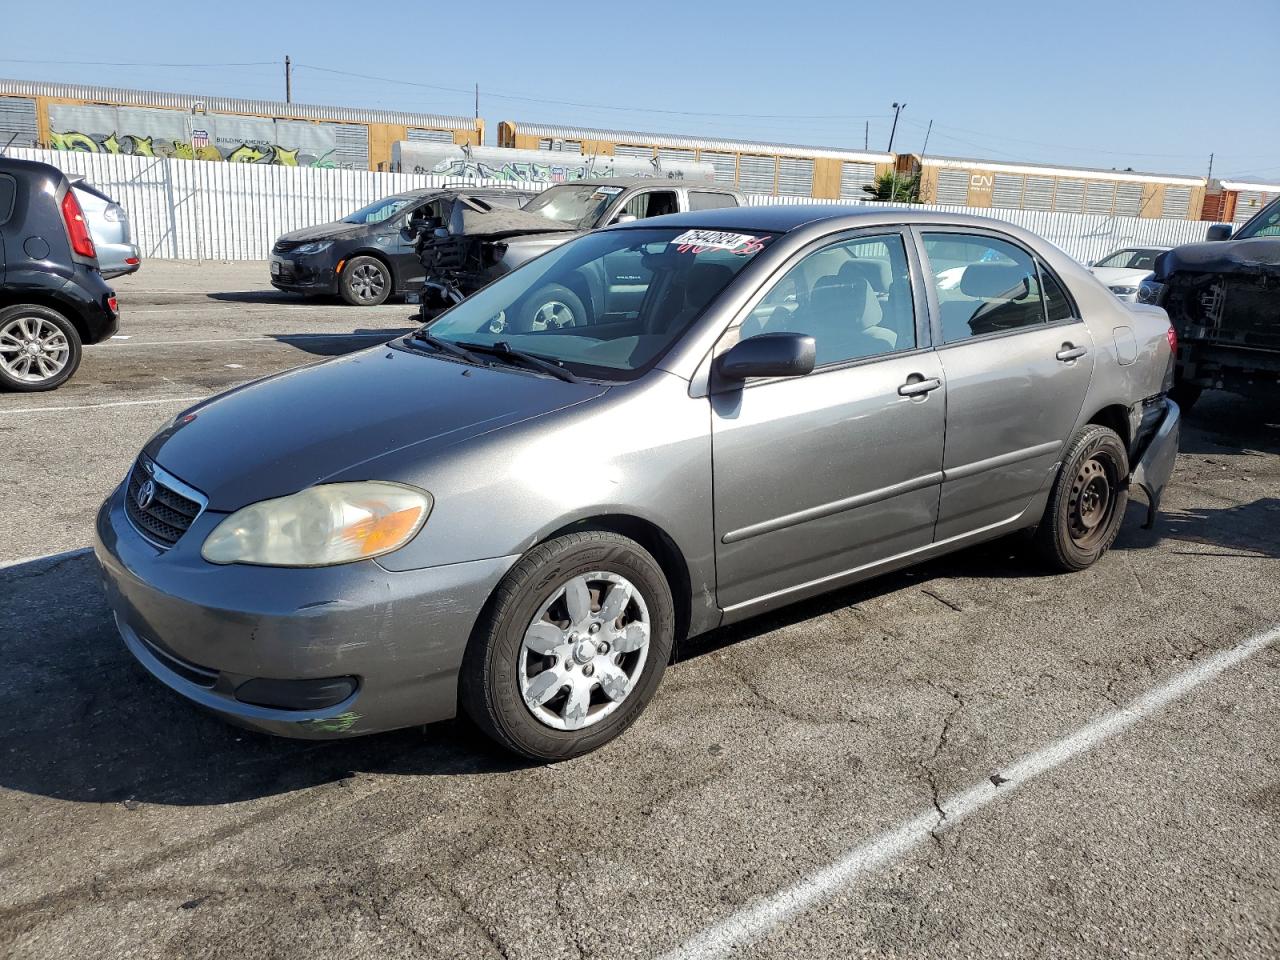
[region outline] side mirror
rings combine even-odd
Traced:
[[[1224,241],[1230,239],[1233,229],[1231,225],[1225,224],[1213,224],[1208,227],[1206,238],[1207,241]]]
[[[635,215],[628,213],[621,213],[613,219],[613,224],[621,224],[633,222],[638,219]]]
[[[756,377],[796,377],[808,375],[814,368],[816,360],[816,345],[813,336],[789,332],[760,334],[741,341],[717,359],[717,371],[727,380],[742,381]]]

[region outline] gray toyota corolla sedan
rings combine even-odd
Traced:
[[[161,682],[236,723],[279,734],[311,738],[363,734],[448,718],[460,707],[505,746],[535,758],[563,758],[593,749],[626,729],[654,694],[677,640],[858,580],[1028,527],[1043,559],[1060,571],[1092,565],[1115,540],[1131,488],[1143,489],[1153,515],[1176,454],[1180,412],[1164,395],[1171,381],[1173,336],[1163,310],[1125,305],[1061,250],[1014,226],[985,219],[918,211],[796,206],[705,211],[635,222],[574,239],[502,278],[408,337],[245,385],[185,411],[152,438],[98,515],[96,551],[125,644]],[[514,319],[549,315],[527,305],[552,301],[567,289],[588,309],[572,326]]]

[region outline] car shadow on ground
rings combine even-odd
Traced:
[[[329,333],[277,334],[267,334],[267,336],[302,352],[322,357],[340,356],[403,336],[414,328],[411,324],[402,327],[358,328],[349,331]]]
[[[1210,390],[1205,392],[1199,402],[1189,411],[1185,411],[1179,451],[1185,453],[1208,455],[1248,452],[1280,454],[1280,402],[1268,403],[1223,392]]]
[[[1223,507],[1196,507],[1180,510],[1163,510],[1152,530],[1136,529],[1129,524],[1129,536],[1117,544],[1118,549],[1150,549],[1165,541],[1169,554],[1227,558],[1238,557],[1280,559],[1280,499],[1267,497],[1249,502]]]
[[[327,305],[344,303],[339,297],[331,295],[321,296],[309,296],[272,289],[258,289],[260,290],[210,292],[205,295],[208,299],[225,302],[305,304]]]

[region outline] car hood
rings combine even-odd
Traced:
[[[410,451],[416,461],[441,448],[599,396],[608,387],[587,383],[569,383],[508,368],[466,365],[410,351],[393,343],[278,374],[217,396],[186,411],[148,443],[144,451],[162,467],[208,496],[210,510],[230,511],[259,500],[286,495],[341,475],[343,480],[377,479],[388,466],[384,459]]]
[[[1204,242],[1179,247],[1161,254],[1155,265],[1155,277],[1162,282],[1177,272],[1263,275],[1280,276],[1280,238],[1266,237],[1233,241]]]
[[[286,233],[280,236],[277,242],[283,241],[294,243],[321,240],[337,240],[350,238],[366,234],[369,230],[369,224],[353,224],[340,221],[304,228]]]
[[[1136,286],[1140,284],[1142,280],[1151,275],[1151,269],[1140,269],[1105,267],[1095,267],[1090,269],[1097,279],[1108,286],[1119,285]]]

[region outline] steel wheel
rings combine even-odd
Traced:
[[[616,573],[595,571],[577,575],[559,587],[537,612],[524,634],[519,652],[518,675],[520,693],[527,708],[540,723],[558,730],[579,730],[597,724],[616,710],[631,694],[648,658],[651,624],[647,603],[631,581]]]
[[[1100,451],[1082,463],[1072,483],[1068,512],[1068,524],[1072,539],[1080,548],[1092,549],[1105,535],[1109,529],[1115,506],[1114,492],[1117,486],[1114,464]]]
[[[350,282],[351,289],[356,296],[363,301],[372,301],[381,297],[386,287],[386,279],[381,269],[372,263],[362,263],[352,271]]]
[[[43,317],[21,315],[0,326],[0,368],[17,382],[29,384],[41,384],[58,377],[66,368],[71,356],[71,348],[66,335],[54,322]]]
[[[541,305],[533,315],[532,330],[541,331],[566,328],[575,326],[576,318],[573,309],[567,304],[558,300],[550,300]]]

